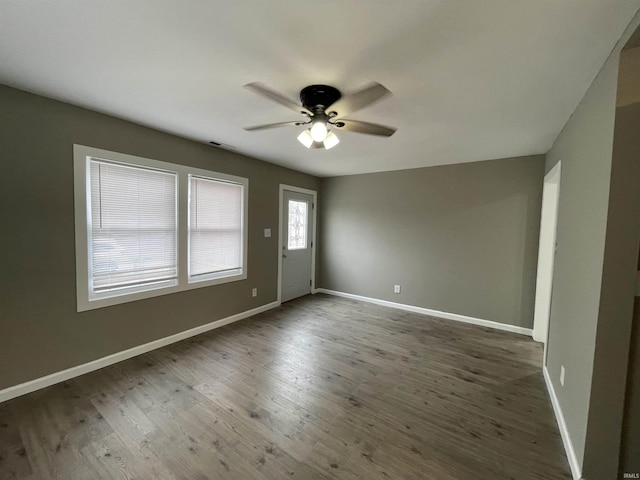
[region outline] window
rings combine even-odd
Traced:
[[[289,200],[288,211],[289,211],[288,226],[288,250],[304,249],[307,248],[307,213],[308,203],[303,201]]]
[[[176,173],[111,163],[91,158],[90,163],[90,199],[91,221],[87,224],[90,256],[89,280],[91,297],[98,298],[101,292],[124,291],[146,285],[164,286],[177,284],[177,264]]]
[[[248,179],[76,145],[74,150],[76,229],[76,263],[78,312],[174,292],[245,279],[247,259],[247,217]]]
[[[190,176],[189,181],[190,194],[189,199],[189,282],[198,281],[205,279],[220,277],[238,272],[242,267],[242,185],[194,176]]]

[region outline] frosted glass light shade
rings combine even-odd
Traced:
[[[310,132],[312,139],[317,142],[323,142],[325,139],[328,133],[326,125],[323,121],[317,121],[311,126]]]
[[[329,149],[332,148],[337,145],[340,141],[338,137],[332,132],[328,132],[325,139],[323,143],[325,149]]]
[[[307,129],[302,132],[297,138],[299,142],[305,146],[306,148],[310,148],[314,141],[311,134],[309,130]]]

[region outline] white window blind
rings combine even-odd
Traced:
[[[239,273],[243,267],[243,184],[228,182],[190,175],[189,180],[189,280],[195,281]]]
[[[96,159],[90,159],[91,218],[89,235],[90,247],[90,292],[94,294],[107,291],[158,283],[166,283],[177,279],[177,173],[141,167],[112,163]]]

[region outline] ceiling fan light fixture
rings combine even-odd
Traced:
[[[328,132],[326,124],[324,121],[315,121],[310,129],[310,134],[314,142],[323,142],[327,136]]]
[[[332,148],[337,145],[340,141],[338,137],[332,132],[328,132],[323,142],[324,148],[327,150]]]
[[[305,146],[306,148],[310,148],[314,142],[314,141],[311,134],[309,129],[305,129],[297,138],[299,142]]]
[[[257,82],[246,84],[245,87],[264,97],[269,99],[305,116],[304,120],[273,123],[244,128],[248,131],[256,131],[285,126],[309,126],[297,136],[298,141],[308,149],[318,149],[324,147],[325,151],[336,146],[340,141],[336,135],[328,130],[331,128],[346,131],[382,137],[389,137],[395,133],[395,128],[373,123],[348,119],[344,119],[345,115],[349,115],[391,94],[391,92],[379,83],[373,82],[367,86],[345,97],[333,86],[317,84],[307,86],[300,91],[300,103]]]

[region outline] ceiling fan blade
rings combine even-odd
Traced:
[[[281,94],[258,82],[255,82],[244,85],[244,87],[256,93],[272,100],[298,113],[304,113],[302,114],[313,115],[310,111],[295,101]]]
[[[297,126],[305,124],[305,122],[295,121],[290,121],[288,122],[283,122],[267,124],[253,126],[249,127],[245,127],[244,130],[248,131],[252,131],[276,128],[284,126]]]
[[[335,116],[344,116],[354,112],[372,104],[391,93],[388,89],[379,83],[373,82],[373,83],[352,94],[344,96],[333,104],[326,108],[326,112],[331,116],[331,112],[335,112]]]
[[[372,135],[388,137],[394,134],[397,129],[392,127],[367,122],[352,120],[341,120],[336,121],[334,125],[340,130]]]

